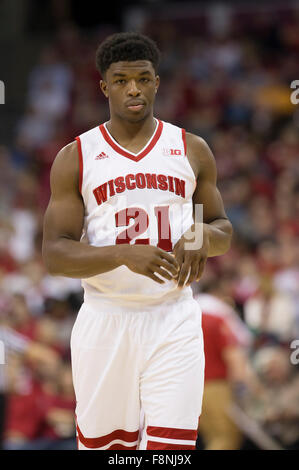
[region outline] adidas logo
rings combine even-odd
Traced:
[[[100,160],[105,158],[109,158],[109,157],[105,152],[101,152],[100,154],[95,157],[95,160]]]

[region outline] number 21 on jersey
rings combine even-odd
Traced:
[[[149,226],[149,215],[144,209],[136,207],[132,207],[123,209],[115,214],[115,219],[116,227],[121,227],[123,226],[128,227],[120,233],[116,238],[116,244],[129,244],[134,239],[145,232]],[[158,235],[158,241],[157,246],[165,251],[171,252],[172,250],[171,231],[169,217],[169,206],[156,206],[154,209],[154,213],[156,218]],[[137,244],[150,245],[150,238],[137,238],[133,244]],[[134,219],[134,223],[129,227],[130,219]]]

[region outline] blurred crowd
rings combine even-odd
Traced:
[[[234,237],[231,250],[226,255],[209,260],[201,282],[193,286],[194,294],[202,306],[206,349],[214,360],[206,364],[206,383],[211,385],[212,408],[207,394],[203,409],[202,433],[199,425],[201,448],[299,448],[299,384],[298,379],[299,341],[299,164],[299,108],[290,101],[291,82],[299,77],[298,63],[299,43],[299,13],[295,11],[285,15],[270,16],[257,14],[231,18],[230,28],[219,34],[202,20],[199,32],[188,31],[188,26],[153,20],[145,22],[143,31],[155,39],[163,53],[160,70],[161,82],[155,109],[158,118],[178,125],[206,139],[215,156],[218,172],[218,184],[228,216],[234,226]],[[81,133],[108,119],[108,105],[99,88],[99,75],[95,68],[95,50],[100,41],[113,31],[113,27],[102,27],[93,32],[81,31],[72,24],[66,24],[47,45],[42,47],[39,60],[29,76],[25,111],[16,124],[14,143],[0,146],[0,326],[15,334],[16,343],[24,341],[22,349],[12,346],[6,362],[1,394],[5,399],[3,444],[6,449],[25,448],[76,448],[73,413],[75,402],[71,379],[69,341],[73,323],[83,298],[79,280],[52,277],[47,274],[41,258],[43,215],[49,199],[49,172],[57,152]],[[228,394],[224,410],[215,410],[215,396]],[[213,434],[217,426],[221,428],[214,443]],[[230,442],[223,442],[223,435],[232,436]],[[213,384],[228,388],[215,391]]]

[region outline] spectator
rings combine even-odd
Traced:
[[[28,373],[24,378],[22,366],[24,360],[27,360],[34,364],[41,363],[43,367],[49,364],[57,366],[58,356],[52,351],[27,338],[8,327],[3,320],[0,323],[0,339],[1,351],[4,357],[0,357],[0,448],[2,448],[4,430],[7,431],[5,424],[8,413],[7,408],[13,395],[18,387],[23,390],[28,382]],[[18,424],[25,426],[31,426],[30,409],[27,408],[26,403],[20,402],[22,412],[29,412],[27,421],[19,417]],[[18,442],[22,437],[22,433],[13,435]]]
[[[294,337],[296,325],[295,305],[292,298],[274,289],[272,278],[266,277],[261,280],[259,291],[252,297],[245,302],[244,310],[245,314],[245,321],[248,326],[255,335],[258,344],[262,341],[273,341],[277,343],[281,343],[288,344]]]
[[[240,448],[242,441],[242,434],[229,416],[229,409],[232,402],[242,393],[248,379],[247,374],[248,354],[247,350],[250,344],[250,336],[245,326],[232,308],[214,294],[220,290],[216,288],[212,289],[213,294],[200,294],[196,298],[202,310],[202,324],[204,340],[205,360],[205,383],[202,412],[200,420],[199,431],[206,450],[236,450]]]
[[[255,419],[265,432],[273,438],[285,449],[298,449],[299,439],[299,376],[298,371],[295,366],[291,364],[289,350],[280,346],[267,346],[259,349],[254,355],[252,359],[253,367],[257,375],[254,386],[250,387],[251,391],[250,397],[246,404],[245,409],[249,416]]]

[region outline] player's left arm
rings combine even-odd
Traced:
[[[203,223],[193,224],[188,231],[190,236],[186,239],[186,233],[175,246],[173,251],[181,268],[178,277],[178,286],[182,287],[187,279],[186,285],[199,280],[203,272],[207,258],[224,254],[229,250],[233,231],[232,226],[226,215],[221,195],[217,187],[217,171],[214,157],[207,143],[201,138],[195,135],[186,133],[187,152],[189,160],[193,162],[192,167],[197,169],[197,185],[193,197],[194,210],[197,203],[203,205],[203,214],[202,221],[194,221]],[[190,234],[196,235],[195,230],[202,230],[202,242],[199,248],[195,242],[193,249],[185,250],[185,243],[191,243]],[[197,232],[197,238],[200,238]]]

